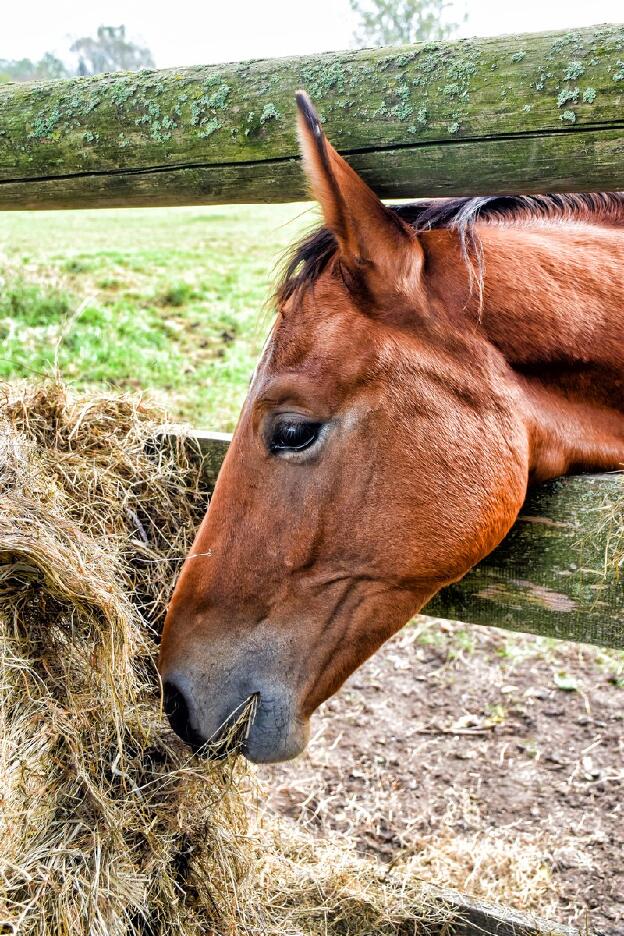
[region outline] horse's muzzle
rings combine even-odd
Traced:
[[[245,752],[245,745],[256,714],[259,700],[259,693],[253,693],[232,711],[213,734],[207,740],[193,727],[188,703],[182,690],[173,681],[166,681],[163,685],[163,707],[171,726],[178,736],[192,748],[193,752],[210,760],[223,760],[229,756]]]
[[[164,709],[174,731],[199,755],[212,759],[221,759],[238,752],[254,763],[268,763],[290,759],[298,755],[306,746],[309,733],[308,719],[302,714],[299,699],[291,680],[291,674],[296,668],[290,660],[277,660],[273,649],[263,652],[250,648],[223,663],[217,654],[218,647],[212,649],[211,657],[200,666],[183,661],[160,660]]]

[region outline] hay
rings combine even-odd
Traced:
[[[601,510],[597,511],[597,517],[594,518],[590,535],[604,546],[604,571],[606,579],[617,583],[621,581],[624,570],[624,474],[620,474],[618,478],[620,485],[620,492],[612,496],[607,495]]]
[[[316,838],[289,820],[278,824],[266,815],[257,835],[258,845],[257,883],[264,902],[265,913],[259,933],[264,936],[396,936],[452,936],[457,916],[439,897],[435,888],[429,888],[406,868],[394,869],[357,855],[354,848],[339,837],[329,840]]]
[[[0,533],[0,830],[0,921],[10,931],[38,934],[204,933],[217,922],[223,927],[234,916],[236,883],[244,876],[245,811],[230,782],[231,768],[215,768],[192,758],[162,722],[154,662],[156,633],[179,561],[153,561],[184,556],[197,514],[205,505],[183,444],[165,454],[149,455],[149,443],[162,419],[139,402],[100,399],[82,403],[70,400],[60,386],[50,385],[11,396],[7,389],[1,402]]]
[[[121,936],[171,934],[373,934],[421,933],[449,919],[449,912],[424,895],[415,879],[368,864],[344,847],[315,844],[306,833],[281,830],[266,818],[249,828],[246,804],[253,801],[250,774],[234,759],[215,764],[192,757],[163,722],[155,663],[157,636],[172,585],[206,504],[199,453],[181,438],[172,445],[154,444],[164,417],[139,399],[72,399],[61,385],[3,389],[0,408],[0,931],[36,936]]]

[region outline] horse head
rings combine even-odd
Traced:
[[[251,761],[268,762],[294,757],[306,746],[310,715],[354,670],[446,584],[458,579],[493,548],[511,527],[525,496],[529,468],[527,430],[518,412],[504,359],[483,337],[476,314],[467,326],[465,308],[475,299],[471,271],[455,236],[446,229],[417,234],[393,209],[385,205],[328,142],[306,95],[298,94],[298,131],[305,170],[326,226],[301,245],[277,296],[277,317],[253,379],[207,513],[180,576],[168,612],[162,641],[160,667],[171,721],[183,737],[197,745],[217,737],[248,698],[257,699],[257,709],[242,748]]]

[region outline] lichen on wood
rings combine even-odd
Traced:
[[[306,196],[303,181],[296,168],[297,146],[294,128],[294,91],[301,86],[310,92],[332,140],[384,197],[489,192],[604,188],[605,177],[612,180],[609,187],[624,187],[624,163],[622,159],[624,26],[604,26],[557,33],[446,42],[190,68],[103,75],[27,85],[11,84],[0,87],[0,208],[73,207],[113,204],[147,205],[293,200]],[[577,161],[579,149],[588,157]]]

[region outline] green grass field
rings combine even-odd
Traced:
[[[202,208],[3,213],[0,219],[0,380],[58,374],[76,389],[147,390],[174,418],[207,428],[230,430],[234,425],[253,369],[271,321],[270,297],[275,265],[288,245],[316,221],[317,214],[307,205]]]

